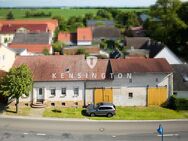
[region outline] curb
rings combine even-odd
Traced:
[[[129,123],[133,122],[131,123],[138,122],[188,122],[188,119],[177,119],[161,120],[93,120],[85,118],[84,119],[74,118],[53,118],[41,117],[37,117],[21,116],[12,116],[4,115],[0,115],[0,119],[17,119],[30,120],[34,120],[49,121],[63,121],[67,122],[65,121],[70,122],[102,122],[111,123],[109,122],[118,123],[122,123],[122,122],[126,123],[131,122]]]

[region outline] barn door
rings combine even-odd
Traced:
[[[147,101],[148,106],[154,105],[158,105],[159,106],[163,104],[167,101],[168,96],[167,89],[166,87],[160,87],[158,88],[148,88],[148,103]]]
[[[99,88],[101,89],[95,89],[94,96],[94,102],[95,104],[101,102],[113,102],[113,98],[112,89],[105,89]]]

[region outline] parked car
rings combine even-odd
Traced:
[[[116,108],[114,104],[110,103],[100,102],[102,103],[97,103],[96,105],[92,104],[90,104],[87,106],[86,113],[90,116],[92,117],[97,116],[104,116],[111,117],[115,115],[116,113]]]

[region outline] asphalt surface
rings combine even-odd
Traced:
[[[104,121],[74,121],[52,120],[31,119],[9,118],[4,118],[0,117],[0,141],[160,141],[161,137],[157,134],[156,130],[161,123],[164,128],[164,141],[188,141],[188,121],[136,121],[128,122],[120,121],[116,122],[108,121],[102,122]]]

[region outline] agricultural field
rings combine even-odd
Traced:
[[[25,16],[25,12],[28,11],[40,12],[49,13],[49,12],[51,13],[51,17],[32,17],[35,18],[50,18],[56,16],[62,16],[62,15],[67,19],[72,16],[81,16],[86,14],[87,13],[91,13],[95,14],[99,9],[95,8],[86,8],[82,9],[76,8],[58,8],[42,9],[8,9],[8,8],[6,9],[2,8],[4,9],[0,9],[0,19],[5,19],[8,12],[10,11],[14,14],[14,18],[17,19],[22,19],[26,18]],[[131,11],[140,12],[149,10],[146,8],[142,8],[144,9],[140,8],[135,8],[129,9],[131,8],[124,8],[126,9],[121,9],[119,10],[126,11]]]

